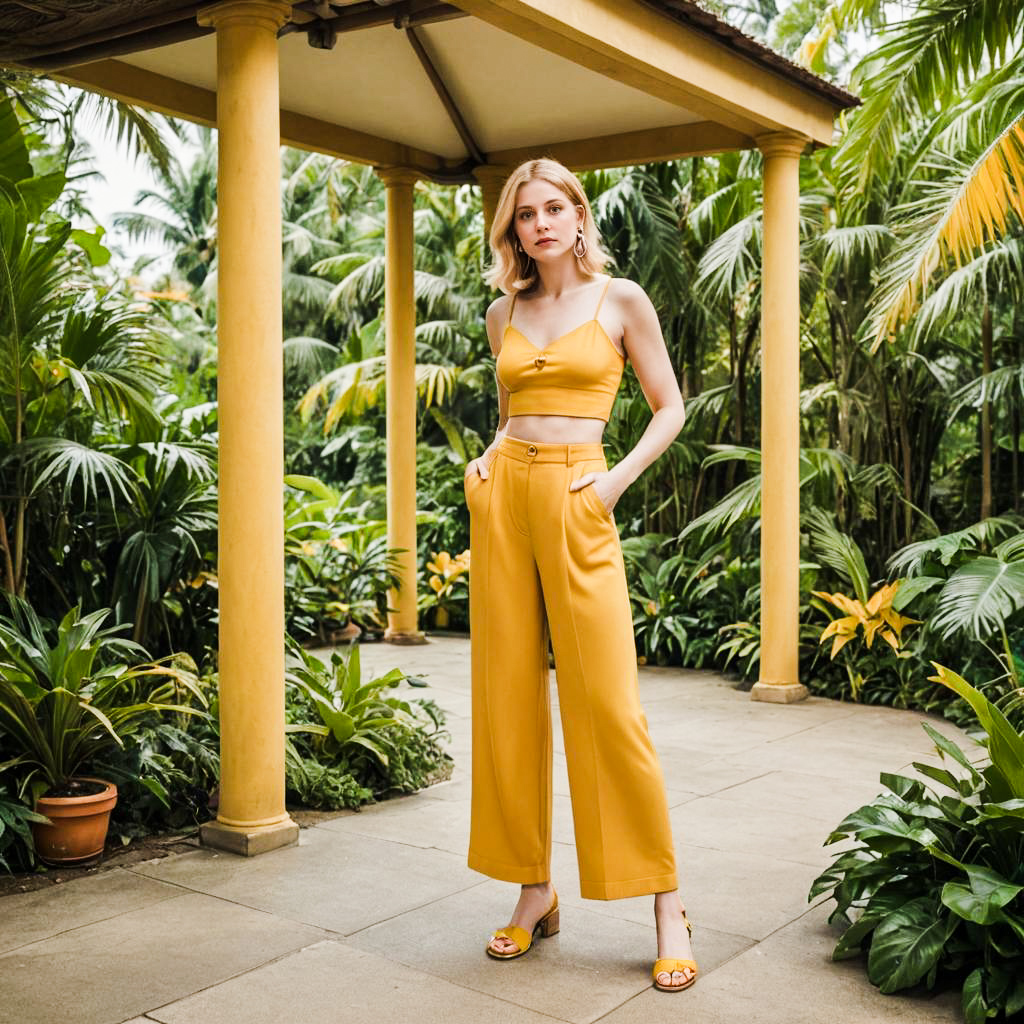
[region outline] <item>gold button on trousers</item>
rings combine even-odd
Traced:
[[[568,484],[588,473],[608,469],[600,443],[565,445],[502,439],[486,480],[471,472],[465,480],[471,531],[470,621],[472,642],[472,790],[468,866],[491,877],[517,883],[538,883],[550,879],[552,730],[547,659],[548,629],[555,656],[559,708],[566,754],[582,897],[594,899],[616,899],[678,888],[675,861],[662,773],[638,696],[635,647],[624,566],[616,525],[591,485],[570,493]]]

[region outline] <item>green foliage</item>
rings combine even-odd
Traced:
[[[289,784],[298,796],[318,800],[317,806],[355,806],[369,796],[381,796],[392,791],[411,792],[449,776],[452,761],[440,746],[444,716],[435,703],[423,700],[411,702],[384,693],[400,684],[405,676],[397,669],[364,683],[361,677],[359,647],[351,644],[347,657],[333,650],[327,664],[289,640],[289,652],[294,660],[286,675],[290,686],[286,731],[292,740],[288,761]],[[308,763],[312,758],[322,767],[314,768]]]
[[[286,623],[289,634],[301,640],[316,636],[322,643],[327,641],[329,632],[352,622],[369,631],[381,633],[385,629],[388,591],[399,582],[396,551],[387,547],[386,522],[368,517],[366,503],[357,506],[355,490],[339,491],[316,479],[292,474],[285,477]]]
[[[146,653],[139,645],[116,636],[121,627],[100,628],[110,610],[103,609],[82,617],[77,606],[52,630],[26,603],[9,598],[10,615],[0,615],[0,735],[5,753],[13,755],[0,764],[0,771],[17,770],[19,797],[30,791],[33,799],[82,771],[113,746],[120,747],[156,713],[203,714],[201,710],[173,700],[182,692],[190,692],[201,704],[205,703],[193,672],[172,662],[145,662]]]
[[[324,764],[313,758],[303,758],[292,743],[287,743],[286,782],[288,790],[306,807],[323,810],[356,809],[373,800],[373,791],[358,782],[349,770],[332,764]]]
[[[914,778],[884,773],[880,778],[887,791],[845,818],[826,842],[853,841],[812,884],[809,899],[825,894],[837,902],[830,919],[846,925],[832,955],[837,960],[866,950],[868,977],[886,994],[916,985],[961,984],[966,1021],[976,1024],[1003,1013],[1009,1018],[1024,1008],[1024,830],[1024,739],[990,701],[955,673],[937,664],[934,679],[968,702],[983,733],[984,760],[967,753],[925,723],[944,767],[915,762],[915,770],[940,788]]]
[[[47,823],[49,819],[33,811],[21,801],[10,797],[5,785],[0,782],[0,868],[11,874],[15,869],[22,870],[30,868],[35,862],[34,842],[30,827],[31,822]]]

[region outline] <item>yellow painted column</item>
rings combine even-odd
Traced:
[[[764,158],[763,183],[762,354],[762,407],[761,644],[760,677],[750,693],[753,700],[788,703],[807,697],[807,689],[799,681],[798,660],[799,565],[799,160],[806,141],[790,134],[773,133],[757,139]]]
[[[473,169],[473,174],[477,181],[481,191],[484,225],[484,242],[488,241],[497,205],[503,185],[511,172],[512,168],[495,165],[480,165]]]
[[[283,420],[278,49],[276,30],[287,21],[291,5],[277,0],[234,0],[201,10],[198,21],[216,28],[218,91],[218,397],[219,419],[219,691],[221,742],[221,773],[218,817],[200,828],[202,843],[250,856],[297,841],[299,829],[285,810],[284,685]]]
[[[414,239],[413,234],[413,188],[418,177],[414,171],[400,167],[384,167],[376,171],[386,185],[385,282],[387,479],[387,538],[389,547],[402,549],[397,561],[402,584],[389,595],[390,608],[385,639],[393,643],[414,644],[427,642],[418,626],[417,595],[416,486],[416,429],[417,399],[415,369]]]

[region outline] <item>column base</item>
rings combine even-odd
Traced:
[[[421,645],[429,642],[426,636],[423,632],[418,630],[412,631],[393,630],[389,628],[384,632],[384,641],[398,645]]]
[[[216,820],[204,823],[200,827],[200,838],[202,846],[208,846],[244,856],[254,856],[297,843],[300,829],[298,825],[289,818],[282,822],[267,826],[256,826],[249,828],[227,825]]]
[[[764,702],[788,704],[803,700],[810,694],[807,687],[799,683],[782,684],[758,682],[750,690],[750,699]]]

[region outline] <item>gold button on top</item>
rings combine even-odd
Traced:
[[[543,368],[546,362],[546,357],[543,355],[537,355],[534,359],[535,368],[539,369]]]
[[[534,445],[530,445],[527,449],[527,454],[532,457],[532,456],[536,456],[538,449]]]

